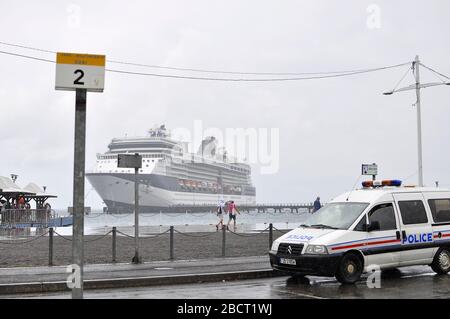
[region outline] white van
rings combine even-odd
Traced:
[[[326,276],[335,276],[340,283],[355,283],[369,266],[376,265],[383,269],[415,265],[429,265],[437,274],[447,274],[450,269],[450,191],[436,188],[422,188],[400,187],[401,181],[389,180],[380,182],[363,182],[363,189],[346,193],[336,198],[312,215],[298,228],[293,230],[274,241],[269,255],[272,268],[290,274]]]

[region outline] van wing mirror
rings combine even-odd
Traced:
[[[379,231],[381,229],[379,221],[372,221],[368,224],[367,229],[367,231],[370,232],[375,231]]]

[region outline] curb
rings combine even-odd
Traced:
[[[226,280],[230,281],[234,280],[255,279],[266,278],[280,276],[281,274],[272,270],[250,270],[248,271],[212,273],[195,274],[166,276],[138,277],[123,278],[103,279],[96,279],[84,280],[84,289],[107,289],[120,288],[147,287],[159,285],[191,284],[198,283],[216,282]],[[65,281],[57,281],[53,282],[36,282],[24,283],[0,284],[0,295],[24,294],[31,293],[41,293],[64,292],[70,291]]]

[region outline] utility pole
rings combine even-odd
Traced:
[[[416,83],[416,92],[417,100],[416,104],[417,112],[417,127],[418,149],[418,173],[419,187],[424,187],[423,174],[422,150],[422,136],[421,113],[421,95],[420,88],[421,90],[420,81],[420,72],[419,68],[420,62],[419,57],[420,56],[416,55],[414,63],[414,67]]]
[[[416,103],[417,111],[417,140],[418,146],[417,150],[418,154],[418,185],[423,188],[424,184],[423,170],[422,149],[422,135],[421,112],[421,89],[436,86],[445,85],[449,86],[450,82],[441,80],[441,82],[421,83],[420,78],[420,73],[419,66],[421,65],[425,68],[439,76],[450,80],[450,78],[432,69],[421,63],[418,55],[416,55],[415,59],[412,63],[412,68],[414,72],[415,76],[415,84],[410,85],[399,89],[395,88],[391,91],[385,92],[382,94],[387,95],[391,95],[398,92],[410,91],[415,90],[417,99]],[[400,84],[404,78],[398,83]]]

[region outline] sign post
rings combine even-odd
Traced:
[[[142,156],[137,153],[133,154],[118,154],[118,168],[134,168],[135,172],[135,183],[134,187],[135,203],[135,254],[132,259],[132,263],[137,264],[142,262],[139,252],[139,190],[138,175],[138,171],[142,166]]]
[[[374,164],[362,164],[362,175],[371,175],[373,180],[374,182],[378,173],[378,168],[377,164],[373,163]]]
[[[74,208],[73,221],[72,254],[72,263],[78,265],[80,270],[79,288],[75,286],[72,290],[72,299],[83,299],[83,278],[84,252],[83,248],[84,226],[84,192],[85,154],[86,110],[86,97],[87,93],[86,89],[76,89],[75,132],[74,165],[73,198],[73,204]]]
[[[83,276],[84,254],[83,244],[84,236],[84,195],[85,173],[85,151],[86,129],[86,108],[87,92],[103,92],[104,87],[105,59],[105,55],[96,55],[69,53],[57,53],[56,66],[55,90],[67,90],[76,92],[75,107],[74,161],[73,194],[73,224],[72,247],[72,264],[77,266],[79,270],[78,276],[75,280],[76,284],[72,287],[72,299],[83,299]]]

